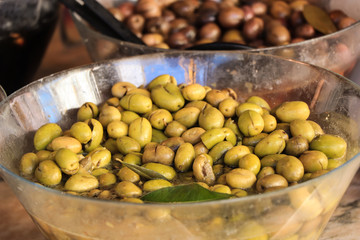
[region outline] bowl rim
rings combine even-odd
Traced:
[[[342,164],[342,165],[320,176],[295,185],[274,191],[260,194],[249,195],[244,197],[227,199],[195,202],[165,203],[152,202],[143,204],[128,202],[124,202],[117,200],[107,200],[81,196],[71,194],[45,186],[38,184],[23,177],[7,168],[0,163],[0,176],[4,170],[4,172],[17,180],[26,184],[31,187],[37,188],[41,190],[58,196],[81,201],[89,201],[89,203],[116,204],[122,204],[136,206],[143,206],[145,207],[149,205],[156,207],[173,207],[179,206],[183,207],[202,206],[209,206],[215,204],[228,204],[252,201],[260,201],[265,198],[270,198],[286,194],[296,189],[301,188],[307,185],[311,185],[316,182],[335,174],[348,165],[356,161],[360,162],[360,151],[343,164]],[[166,56],[171,55],[175,56],[179,54],[184,55],[214,55],[215,51],[203,51],[196,53],[193,51],[183,52],[185,51],[172,51],[168,52],[154,53],[134,56],[123,58],[118,58],[96,62],[75,67],[52,74],[39,79],[19,89],[8,96],[0,103],[0,111],[2,106],[6,104],[13,98],[30,88],[34,85],[38,85],[43,82],[50,82],[76,71],[83,71],[100,67],[107,64],[111,65],[120,62],[138,58],[146,58],[150,59],[165,55]],[[326,74],[334,75],[336,78],[349,84],[360,91],[360,85],[355,84],[354,82],[343,76],[322,67],[307,63],[269,54],[242,52],[216,51],[216,54],[233,55],[243,55],[258,56],[268,58],[275,58],[281,61],[305,65],[309,67],[314,68],[318,71],[326,72]]]

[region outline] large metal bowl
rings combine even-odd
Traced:
[[[269,47],[261,49],[245,50],[251,52],[257,52],[280,56],[312,64],[326,68],[343,75],[360,84],[360,68],[359,64],[360,52],[360,21],[347,28],[331,34],[297,43],[274,47]],[[140,45],[123,41],[109,37],[96,31],[92,28],[78,15],[74,14],[73,19],[86,46],[90,56],[95,61],[152,53],[174,51]],[[316,4],[327,10],[341,9],[347,14],[357,20],[360,20],[360,1],[356,0],[347,0],[343,1],[333,0],[309,0],[309,2]],[[105,7],[116,6],[122,2],[130,1],[137,2],[134,0],[99,0]],[[352,71],[357,64],[356,71]]]
[[[171,52],[133,57],[102,62],[65,71],[43,78],[28,85],[6,98],[0,105],[0,174],[12,189],[26,210],[48,239],[142,239],[203,240],[220,239],[317,239],[320,235],[359,167],[360,162],[359,147],[360,133],[358,127],[360,120],[360,87],[344,77],[318,67],[273,56],[257,54],[220,52]],[[89,101],[99,104],[109,97],[111,85],[119,81],[129,81],[139,86],[148,82],[156,76],[165,73],[173,75],[180,84],[194,82],[219,88],[230,87],[237,91],[240,102],[251,95],[258,95],[266,99],[272,107],[286,100],[302,100],[309,104],[312,113],[311,118],[320,123],[326,132],[340,135],[348,141],[347,162],[326,174],[306,182],[273,192],[234,199],[196,203],[160,204],[138,204],[107,200],[92,199],[73,195],[39,185],[19,176],[18,169],[19,160],[23,153],[33,150],[33,133],[42,125],[49,122],[56,122],[64,129],[69,128],[76,118],[76,110],[85,102]]]

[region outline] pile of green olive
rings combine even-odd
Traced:
[[[311,4],[306,0],[286,0],[251,1],[229,0],[216,1],[208,0],[203,1],[197,0],[140,0],[135,2],[123,2],[118,6],[109,9],[117,19],[123,21],[130,30],[140,38],[146,45],[160,48],[183,49],[198,44],[216,42],[231,42],[244,44],[256,48],[285,45],[298,42],[328,34],[347,27],[357,22],[340,10],[334,10],[330,12],[314,6],[306,10],[306,16],[304,16],[304,7]]]
[[[125,201],[141,202],[140,197],[149,192],[176,185],[197,182],[202,186],[212,191],[230,194],[237,197],[277,190],[317,177],[342,164],[346,159],[347,144],[344,139],[338,136],[325,133],[319,124],[308,119],[311,110],[304,101],[292,101],[284,102],[272,109],[264,99],[258,96],[251,96],[244,102],[239,102],[235,91],[229,88],[215,89],[195,83],[189,84],[177,84],[175,77],[165,74],[155,78],[146,86],[137,87],[130,82],[116,82],[111,89],[112,96],[99,106],[89,102],[84,103],[77,111],[77,121],[64,131],[57,123],[48,123],[42,126],[35,132],[34,139],[35,151],[24,154],[20,161],[19,169],[22,176],[44,185],[74,194],[105,199],[118,199]],[[145,178],[129,166],[135,166],[159,174],[163,178],[153,177]]]

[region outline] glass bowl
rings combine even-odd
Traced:
[[[358,22],[347,28],[331,34],[297,43],[281,46],[264,48],[262,49],[244,50],[244,51],[255,52],[280,56],[317,65],[326,68],[343,75],[360,84],[360,67],[358,63],[360,55],[360,22]],[[106,36],[95,31],[84,21],[78,15],[74,14],[73,19],[86,46],[90,56],[94,61],[138,55],[150,53],[173,51],[175,50],[167,50],[130,43]],[[329,11],[336,9],[342,10],[348,15],[359,21],[360,1],[356,0],[336,1],[338,0],[324,0],[320,1],[314,0],[309,0],[309,2],[319,5]],[[99,0],[105,7],[116,6],[120,3],[129,0]],[[353,71],[357,64],[357,71]]]
[[[360,122],[360,87],[342,76],[319,67],[270,55],[245,53],[215,52],[173,52],[159,53],[100,62],[68,70],[37,80],[7,97],[0,105],[0,174],[12,189],[30,216],[48,239],[131,239],[135,240],[166,239],[178,240],[247,239],[315,239],[319,237],[332,214],[359,167],[360,162],[359,147],[360,132],[358,126]],[[197,83],[219,88],[230,87],[236,91],[241,102],[251,95],[258,95],[267,100],[272,108],[283,101],[298,100],[305,101],[310,107],[312,113],[310,118],[318,122],[326,132],[340,135],[348,141],[347,157],[348,161],[334,170],[317,178],[273,192],[233,199],[193,203],[151,204],[140,204],[80,197],[42,186],[19,176],[18,169],[19,160],[23,153],[33,150],[34,131],[47,122],[56,122],[64,129],[68,129],[76,119],[77,109],[85,102],[90,101],[99,104],[109,97],[112,84],[119,81],[129,81],[138,86],[147,83],[160,74],[171,74],[176,78],[178,83]]]

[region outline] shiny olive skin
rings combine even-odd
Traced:
[[[48,144],[55,138],[61,136],[63,132],[62,131],[61,127],[58,124],[54,123],[47,123],[40,127],[36,132],[34,136],[34,146],[36,150],[41,150],[45,149]]]
[[[139,143],[141,148],[143,148],[146,144],[150,142],[152,137],[152,127],[150,122],[145,118],[138,118],[134,120],[129,124],[128,136],[134,139]]]
[[[230,187],[235,188],[246,189],[250,188],[254,185],[256,181],[256,177],[254,173],[248,169],[236,168],[227,173],[226,176],[226,182]]]
[[[134,183],[126,181],[122,181],[118,183],[115,188],[115,192],[119,197],[124,198],[129,198],[140,197],[142,194],[142,190],[137,186]]]
[[[294,120],[298,119],[302,120],[306,120],[309,116],[310,114],[310,110],[308,106],[305,102],[299,101],[291,101],[289,102],[285,102],[280,105],[276,110],[276,116],[280,121],[289,123]]]
[[[308,121],[300,119],[297,119],[290,122],[290,129],[291,135],[295,137],[298,136],[302,136],[308,140],[308,142],[311,142],[315,136],[315,132],[312,126]]]
[[[167,180],[171,180],[175,178],[176,176],[176,172],[173,168],[173,167],[159,163],[147,163],[142,166],[144,167],[157,172],[164,176]]]
[[[32,176],[37,166],[38,166],[39,160],[38,156],[34,153],[30,152],[29,153],[25,153],[21,158],[20,161],[19,170],[21,175],[24,176]]]
[[[148,117],[148,119],[150,122],[152,126],[152,127],[157,129],[162,130],[172,121],[173,121],[173,117],[169,111],[164,109],[159,109],[152,111]]]
[[[199,101],[204,99],[206,95],[206,91],[204,87],[202,85],[195,83],[194,84],[190,84],[181,89],[182,94],[186,100],[191,101]]]
[[[299,159],[302,163],[304,167],[305,172],[310,172],[312,173],[321,170],[326,170],[328,166],[328,159],[326,155],[323,152],[315,150],[309,150],[311,151],[306,151],[302,153],[299,157]]]
[[[126,155],[127,154],[133,152],[140,152],[141,148],[140,144],[136,140],[132,138],[127,136],[125,136],[118,138],[116,141],[119,152]]]
[[[40,162],[38,166],[35,170],[34,174],[37,180],[42,184],[46,186],[53,186],[57,185],[61,182],[62,176],[60,168],[58,167],[54,161],[50,160],[47,160]]]
[[[72,175],[76,173],[79,169],[79,160],[76,154],[70,150],[65,148],[62,148],[57,151],[55,156],[55,160],[58,166],[60,167],[61,171],[65,173],[65,174]]]
[[[278,154],[282,152],[286,146],[284,138],[279,134],[271,134],[261,140],[255,147],[254,152],[257,156],[262,157],[273,154]]]
[[[145,182],[143,186],[143,190],[146,192],[150,192],[161,189],[161,188],[170,187],[173,185],[173,184],[166,180],[162,179],[152,179],[154,180],[149,180]]]
[[[187,129],[188,128],[179,122],[177,121],[171,121],[166,127],[164,132],[166,136],[171,137],[180,137]]]
[[[262,117],[258,112],[251,110],[246,110],[245,112],[241,113],[238,119],[238,126],[242,134],[246,136],[254,136],[261,133],[263,131],[264,125],[264,121]]]
[[[77,139],[80,143],[84,144],[90,141],[92,136],[92,133],[90,128],[89,125],[83,122],[77,122],[73,124],[70,129],[71,136],[72,136]]]
[[[84,192],[89,191],[98,187],[99,186],[99,182],[96,177],[93,176],[89,174],[83,173],[78,173],[76,174],[71,176],[66,182],[64,186],[65,190],[69,191],[78,192]]]
[[[118,121],[121,120],[121,114],[119,110],[115,107],[111,106],[104,106],[101,110],[99,114],[99,121],[103,126],[105,129],[107,126],[111,121],[118,120]]]
[[[301,136],[297,136],[290,138],[287,142],[284,151],[286,154],[296,156],[300,156],[301,154],[309,149],[309,143],[307,139],[305,137]]]
[[[188,142],[192,144],[193,145],[201,141],[201,135],[206,132],[206,130],[200,127],[193,127],[189,129],[182,133],[181,137],[183,138],[185,142]]]
[[[151,97],[154,103],[161,108],[167,109],[171,112],[175,112],[177,111],[184,106],[185,102],[185,100],[182,95],[180,90],[177,85],[170,83],[168,83],[163,86],[164,85],[158,85],[154,87],[151,91]]]
[[[301,161],[297,158],[293,156],[288,155],[278,161],[276,167],[276,173],[277,173],[283,176],[289,182],[296,182],[301,180],[304,174],[304,167]]]
[[[127,94],[130,90],[138,88],[135,85],[129,82],[116,82],[111,88],[111,94],[116,97],[121,98]]]
[[[84,121],[88,119],[95,118],[97,118],[99,113],[99,111],[98,106],[91,102],[86,102],[78,109],[77,116],[77,120],[80,121]]]
[[[225,120],[224,116],[217,108],[213,107],[210,105],[206,105],[204,109],[200,112],[199,119],[199,126],[205,129],[205,130],[209,130],[215,128],[219,128],[223,127]]]
[[[282,175],[276,174],[271,174],[260,178],[259,179],[256,184],[256,188],[259,193],[263,192],[270,188],[279,187],[287,187],[288,185],[288,181]]]
[[[345,153],[347,148],[347,144],[345,140],[339,136],[327,134],[323,134],[313,139],[314,140],[310,142],[310,149],[314,150],[318,150],[326,154],[326,155],[329,159],[332,158],[338,158],[342,157]]]
[[[183,125],[188,128],[192,127],[196,124],[197,124],[200,112],[200,111],[198,108],[194,107],[186,107],[188,108],[183,108],[178,111],[174,114],[174,120],[177,121]]]
[[[174,165],[176,169],[177,170],[181,172],[187,172],[191,167],[195,158],[195,150],[192,144],[190,143],[183,143],[178,149],[176,152],[174,160]]]
[[[151,111],[152,107],[152,102],[150,98],[141,94],[133,94],[129,95],[125,95],[120,101],[120,106],[127,110],[132,111],[139,114],[147,113],[147,112]]]
[[[223,160],[223,158],[226,152],[232,148],[233,148],[233,144],[228,141],[221,141],[212,147],[208,154],[213,158],[214,163],[218,162],[219,161]]]

